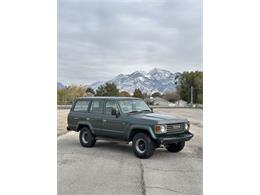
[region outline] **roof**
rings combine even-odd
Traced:
[[[117,100],[126,100],[133,99],[137,100],[141,98],[131,97],[119,97],[115,96],[117,97],[107,96],[95,96],[91,97],[79,97],[75,99],[102,99]]]

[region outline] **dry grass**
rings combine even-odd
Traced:
[[[66,128],[67,126],[67,116],[69,112],[69,110],[67,109],[58,109],[57,112],[57,134],[58,136],[63,134],[67,132]]]

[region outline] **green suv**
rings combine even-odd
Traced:
[[[189,140],[194,136],[189,131],[190,126],[189,121],[185,119],[175,118],[171,116],[155,113],[153,111],[142,99],[127,97],[84,97],[76,99],[71,108],[68,118],[68,125],[67,130],[73,130],[79,132],[79,138],[80,142],[83,147],[91,147],[95,145],[96,141],[102,139],[126,141],[127,143],[132,142],[132,147],[136,156],[140,158],[149,158],[153,153],[156,148],[162,145],[170,152],[179,152],[185,147],[185,141]]]

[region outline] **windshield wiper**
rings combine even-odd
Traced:
[[[133,110],[135,111],[127,112],[130,113],[137,113],[141,111]]]
[[[145,110],[141,110],[141,112],[145,112],[143,111],[148,112],[146,111],[150,112],[152,111],[147,109]]]

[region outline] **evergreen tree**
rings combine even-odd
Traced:
[[[182,99],[188,102],[191,102],[191,87],[193,87],[193,103],[203,103],[203,72],[199,71],[194,71],[196,72],[183,72],[180,78],[180,82],[178,88],[177,88],[181,98]]]
[[[140,89],[135,89],[134,94],[133,92],[133,97],[142,98],[143,98],[143,95]]]
[[[114,83],[107,83],[104,85],[99,86],[97,90],[96,91],[96,96],[119,96],[119,91],[117,87]]]

